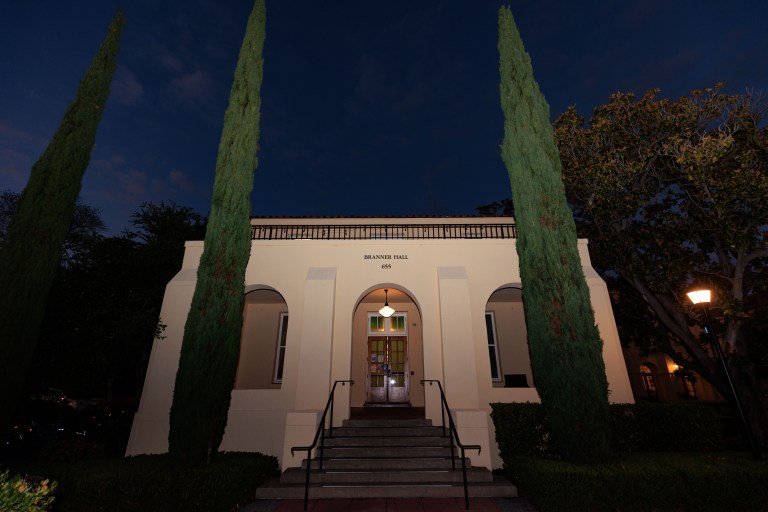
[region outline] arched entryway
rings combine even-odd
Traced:
[[[401,406],[424,407],[424,389],[420,382],[423,378],[423,351],[421,314],[414,300],[405,291],[389,286],[385,299],[385,287],[372,290],[364,295],[358,303],[353,316],[353,324],[351,374],[356,384],[351,391],[351,408],[371,406]],[[389,318],[383,317],[379,312],[386,300],[395,311]]]

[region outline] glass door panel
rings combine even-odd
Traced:
[[[368,402],[375,403],[408,402],[408,387],[407,338],[403,336],[369,336],[368,341],[367,376]]]

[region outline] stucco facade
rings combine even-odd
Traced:
[[[421,379],[441,380],[463,443],[482,445],[480,456],[472,455],[473,466],[500,467],[489,403],[539,401],[528,355],[519,270],[512,218],[455,218],[253,219],[254,237],[245,278],[246,296],[241,354],[222,451],[256,451],[277,456],[283,469],[301,464],[300,456],[291,457],[290,447],[310,443],[334,381],[352,379],[355,385],[337,388],[334,423],[338,426],[354,407],[389,401],[424,408],[426,417],[441,424],[438,389],[420,384]],[[203,242],[187,242],[183,267],[167,286],[161,315],[166,337],[154,343],[141,400],[128,444],[127,455],[166,452],[170,410],[185,321],[192,298]],[[600,334],[612,402],[634,402],[606,286],[591,266],[586,241],[579,240],[579,251]],[[385,324],[376,311],[385,303],[384,289],[388,290],[388,303],[398,312]]]

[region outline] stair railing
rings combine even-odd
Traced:
[[[461,457],[463,480],[465,504],[466,510],[469,510],[469,504],[468,487],[465,450],[477,450],[478,454],[481,452],[481,445],[465,445],[460,442],[458,431],[456,427],[449,407],[440,381],[435,379],[426,379],[419,381],[423,384],[428,382],[431,387],[436,382],[439,388],[441,401],[441,412],[443,432],[443,437],[446,437],[446,423],[445,418],[447,414],[451,440],[451,455],[452,469],[455,470],[454,441],[456,446],[460,449]]]
[[[307,451],[307,458],[304,499],[304,511],[308,510],[308,492],[309,486],[312,455],[312,451],[320,441],[319,454],[319,470],[322,471],[323,467],[323,461],[326,418],[330,409],[330,424],[328,434],[329,439],[333,437],[333,412],[334,398],[336,386],[340,383],[344,386],[348,383],[353,386],[354,380],[335,380],[317,430],[311,445],[307,446],[297,446],[291,448],[291,453],[293,457],[295,451]]]

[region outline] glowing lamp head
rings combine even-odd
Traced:
[[[388,305],[388,291],[389,290],[385,289],[385,305],[379,310],[379,314],[384,317],[387,318],[391,317],[395,312],[393,308]]]
[[[699,289],[687,293],[688,296],[692,303],[696,305],[703,303],[707,304],[711,302],[711,291],[707,289]]]

